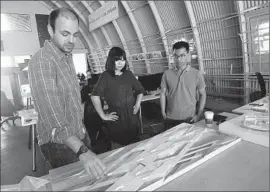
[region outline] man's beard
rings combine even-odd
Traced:
[[[72,52],[72,51],[74,48],[74,44],[66,44],[62,47],[66,50],[64,51]]]

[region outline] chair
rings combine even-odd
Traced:
[[[256,91],[250,94],[250,101],[253,102],[266,96],[266,88],[264,79],[260,72],[256,72],[255,74],[257,77],[260,88],[260,91]]]
[[[1,122],[0,126],[1,128],[4,123],[10,121],[8,120],[12,120],[13,122],[14,127],[15,125],[15,121],[16,119],[20,119],[20,117],[14,114],[18,111],[17,110],[13,104],[11,102],[6,96],[6,95],[2,90],[1,93]],[[7,118],[2,121],[2,117],[7,117]]]
[[[103,153],[108,151],[110,146],[108,145],[110,144],[108,141],[108,136],[106,132],[106,124],[100,117],[96,111],[91,99],[90,98],[89,93],[91,93],[93,87],[90,85],[86,85],[88,86],[84,86],[81,90],[81,102],[84,103],[84,115],[83,122],[84,124],[91,141],[92,150],[96,153],[98,154]],[[104,106],[104,102],[102,98],[101,99],[102,106]]]
[[[33,102],[30,88],[30,84],[24,84],[22,85],[21,86],[21,95],[23,100],[23,104],[25,107],[25,104],[28,110],[31,105],[32,105],[32,101]]]

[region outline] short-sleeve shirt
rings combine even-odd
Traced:
[[[204,78],[200,71],[188,65],[186,69],[180,72],[174,68],[169,70],[165,71],[162,77],[161,84],[161,88],[166,88],[166,112],[167,118],[177,120],[184,120],[194,116],[196,113],[197,94],[198,90],[204,89],[206,87],[205,83]]]
[[[122,75],[118,76],[113,76],[106,70],[100,77],[97,84],[90,95],[95,96],[99,96],[104,98],[108,105],[108,113],[116,112],[118,119],[117,121],[109,121],[107,122],[109,134],[110,139],[113,141],[123,145],[127,145],[133,142],[137,139],[140,123],[138,116],[138,113],[133,115],[133,107],[136,102],[136,95],[144,93],[144,89],[140,82],[135,78],[131,71],[126,70]]]

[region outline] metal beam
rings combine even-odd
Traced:
[[[246,19],[244,13],[245,8],[244,7],[244,2],[242,1],[236,1],[238,9],[239,18],[240,28],[241,34],[239,34],[241,38],[242,42],[242,53],[244,57],[243,61],[244,75],[244,96],[245,94],[244,100],[244,104],[247,104],[249,101],[250,83],[248,80],[249,76],[249,67],[248,62],[249,64],[248,49],[248,43],[247,45],[248,40],[247,36]]]
[[[84,17],[81,13],[71,1],[65,1],[79,16],[82,19],[84,27],[90,34],[91,32],[90,33],[89,29],[87,24],[88,20],[84,18]],[[105,54],[104,50],[102,48],[101,43],[95,32],[92,32],[93,37],[97,43],[98,47],[100,50],[101,56],[102,54],[102,58],[104,58]]]
[[[152,12],[154,16],[159,29],[160,35],[161,35],[164,47],[164,49],[166,52],[168,63],[168,65],[170,65],[169,62],[169,48],[167,38],[165,33],[165,29],[161,18],[157,8],[155,2],[151,0],[152,1],[148,1],[148,3]]]
[[[90,49],[93,49],[92,45],[87,35],[84,30],[80,27],[79,26],[79,30],[83,36],[87,43],[89,47],[86,48],[90,51]],[[62,7],[61,4],[60,4],[56,1],[50,1],[53,3],[58,7],[61,8]],[[46,2],[45,0],[44,2]]]
[[[102,58],[105,58],[106,57],[106,53],[105,52],[100,45],[101,45],[101,44],[98,38],[94,32],[92,32],[93,36],[93,37],[97,42],[99,49],[99,50],[101,54]],[[96,49],[92,54],[94,57],[94,53],[95,51],[95,57],[93,58],[96,62],[97,64],[98,62],[99,66],[103,63],[100,62],[100,58],[99,58],[97,50]],[[82,3],[91,14],[90,10],[92,10],[90,6],[84,1],[83,3],[81,0]],[[88,31],[90,32],[89,29],[87,22],[88,22],[88,19],[85,19],[85,24]],[[106,62],[105,60],[104,63]]]
[[[85,28],[88,32],[88,33],[92,33],[93,37],[95,40],[97,44],[98,48],[102,54],[102,51],[104,56],[104,53],[102,49],[101,43],[95,32],[90,32],[87,24],[87,21],[77,8],[73,5],[74,4],[70,2],[72,1],[65,1],[79,16],[82,19],[83,23],[83,24]]]
[[[143,53],[145,53],[146,55],[147,52],[143,38],[141,31],[133,14],[133,13],[130,8],[127,2],[125,1],[120,1],[122,4],[128,15],[135,30],[137,36],[139,40],[141,47],[143,51]],[[147,72],[149,74],[151,74],[151,67],[148,61],[146,60],[145,60]]]
[[[73,1],[65,1],[65,3],[67,3],[80,17],[85,25],[86,27],[87,25],[87,20],[85,18],[77,8],[72,2]]]
[[[112,22],[118,34],[125,51],[127,56],[131,55],[130,54],[126,43],[122,32],[119,26],[118,27],[118,23],[114,20]],[[93,13],[93,9],[90,6],[86,1],[81,1],[81,2],[87,9],[90,13]],[[129,63],[130,70],[134,73],[132,63]],[[106,3],[103,1],[99,1],[101,5],[103,5]],[[103,26],[100,28],[103,28],[105,32],[106,30]],[[108,39],[110,39],[109,37],[108,35]],[[111,46],[113,46],[112,44],[111,42]],[[107,31],[106,34],[108,34]],[[105,36],[105,33],[104,34]]]
[[[199,68],[200,71],[203,75],[204,73],[204,68],[202,51],[201,47],[199,34],[195,17],[193,9],[191,2],[192,1],[184,1],[189,17],[193,32],[195,39],[198,56]]]
[[[54,9],[52,7],[43,1],[36,1],[38,2],[48,9],[48,10],[52,11]]]
[[[90,51],[90,47],[87,40],[86,40],[85,36],[81,36],[80,38],[79,36],[79,40],[81,44],[83,44],[86,49],[88,49],[88,51]],[[52,7],[50,7],[52,6],[46,3],[49,1],[37,1],[44,6],[49,10],[51,11],[55,9]],[[81,33],[81,29],[79,29],[80,31]]]
[[[103,26],[100,27],[100,28],[103,34],[104,35],[107,42],[110,47],[112,46],[112,43],[107,32]],[[90,15],[93,11],[89,4],[87,3],[85,2],[87,1],[81,1],[81,2],[87,9],[90,13]]]

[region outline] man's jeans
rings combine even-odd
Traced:
[[[164,120],[164,125],[165,131],[169,129],[182,123],[192,123],[190,122],[191,118],[190,118],[183,120],[178,120],[168,119],[168,118]]]
[[[40,146],[41,151],[46,161],[47,160],[49,162],[52,167],[52,168],[56,168],[72,163],[79,161],[79,160],[76,156],[76,155],[68,146],[64,144],[60,144],[49,142]],[[87,133],[84,135],[86,135],[84,139],[82,140],[85,145],[91,150],[91,142]]]

